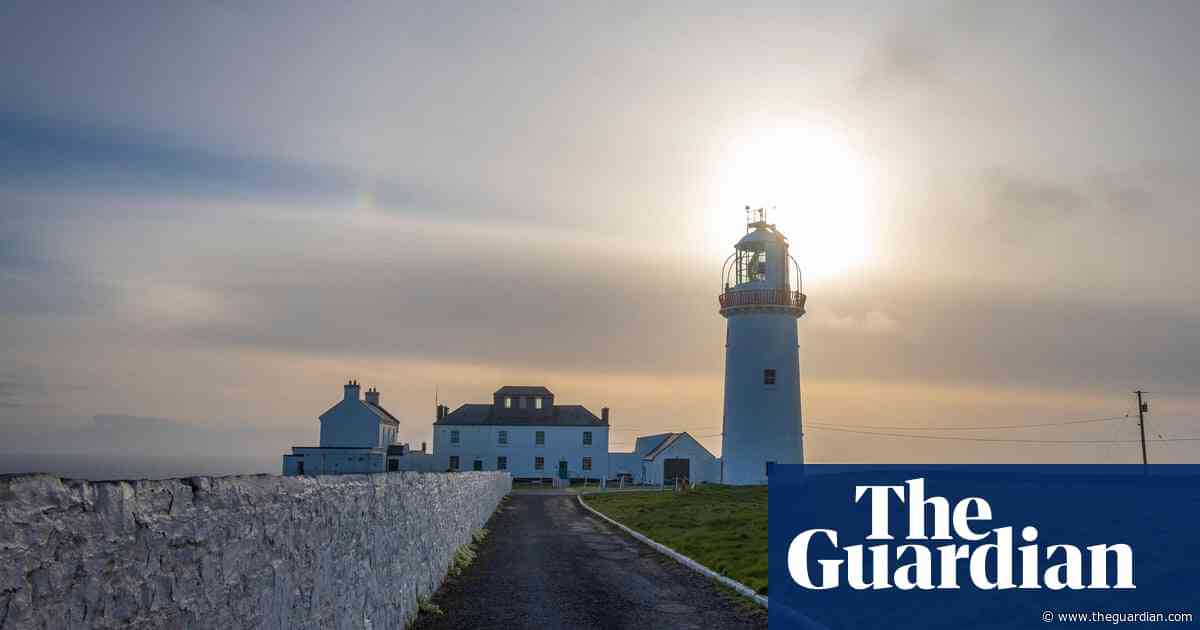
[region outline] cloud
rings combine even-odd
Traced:
[[[5,427],[5,449],[12,451],[76,452],[97,455],[158,457],[219,455],[228,456],[257,456],[266,453],[281,453],[287,438],[249,427],[239,428],[235,425],[211,426],[178,422],[171,419],[114,414],[97,414],[90,424],[81,427],[22,425]]]
[[[737,208],[717,208],[721,147],[748,127],[804,118],[844,130],[880,172],[869,223],[872,261],[807,285],[811,309],[800,322],[805,379],[866,383],[824,401],[893,394],[886,382],[959,388],[979,383],[1126,392],[1136,379],[1179,384],[1196,372],[1200,288],[1194,114],[1199,93],[1185,80],[1197,41],[1177,16],[1112,6],[1114,13],[1028,3],[1023,7],[966,5],[876,13],[851,7],[620,11],[555,8],[520,11],[392,8],[337,12],[322,7],[242,13],[208,5],[155,9],[18,6],[19,29],[0,43],[6,100],[0,123],[0,363],[16,380],[79,381],[90,389],[42,400],[35,394],[0,395],[0,418],[9,426],[57,413],[79,419],[132,404],[163,437],[187,434],[179,425],[238,409],[249,425],[291,423],[306,431],[326,397],[307,393],[368,368],[395,401],[423,419],[433,387],[486,392],[512,374],[558,381],[658,430],[718,413],[724,322],[716,312],[713,281],[737,231]],[[826,208],[780,208],[810,230]],[[1062,25],[1078,25],[1075,45],[1062,45]],[[1128,23],[1155,35],[1130,43]]]
[[[992,211],[1000,216],[1016,217],[1032,223],[1041,223],[1070,217],[1089,207],[1089,202],[1085,196],[1071,187],[1009,173],[996,172],[988,175],[985,182],[986,190],[991,200]]]
[[[853,314],[839,315],[834,311],[823,308],[817,308],[810,312],[810,320],[814,326],[846,331],[861,332],[871,334],[890,334],[899,331],[899,323],[886,312],[875,310],[870,310],[860,314]]]
[[[29,116],[0,115],[0,162],[7,166],[0,174],[0,182],[7,186],[28,188],[63,187],[102,190],[108,194],[126,190],[148,195],[156,190],[178,195],[193,195],[211,198],[246,197],[262,199],[287,199],[303,201],[341,199],[353,187],[346,175],[330,168],[280,159],[267,159],[221,152],[174,142],[135,128],[112,128],[89,125],[76,121],[55,121]]]
[[[895,28],[885,35],[879,45],[869,52],[866,61],[860,69],[854,83],[857,91],[865,95],[893,95],[914,89],[927,89],[939,87],[944,80],[936,44],[928,32],[921,32],[910,24]]]
[[[23,407],[24,403],[18,401],[19,393],[22,388],[21,384],[15,381],[0,380],[0,407],[10,409]]]

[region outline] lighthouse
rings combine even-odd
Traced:
[[[772,224],[766,222],[765,211],[760,209],[748,214],[746,234],[736,243],[734,252],[726,261],[722,272],[723,288],[719,298],[720,314],[727,319],[722,457],[722,483],[740,485],[765,484],[773,464],[803,464],[797,321],[803,315],[806,296],[802,292],[800,269],[789,253],[787,238]]]

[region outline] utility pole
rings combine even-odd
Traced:
[[[1139,425],[1141,440],[1141,444],[1143,460],[1143,467],[1144,475],[1148,470],[1148,463],[1146,442],[1145,438],[1144,415],[1148,406],[1143,401],[1144,390],[1140,390],[1135,391],[1138,401]]]

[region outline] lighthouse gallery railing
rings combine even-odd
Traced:
[[[746,289],[742,290],[730,289],[719,295],[719,302],[722,309],[741,306],[778,306],[794,308],[803,310],[806,298],[802,292],[785,289]]]

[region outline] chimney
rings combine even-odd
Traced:
[[[344,387],[344,400],[359,400],[359,383],[355,380],[349,380]]]
[[[608,424],[610,416],[610,409],[607,407],[603,407],[601,411],[601,418],[604,424]]]
[[[427,444],[424,440],[421,444],[421,452],[424,453],[426,452]]]
[[[368,389],[365,395],[366,402],[376,405],[379,405],[379,399],[380,395],[378,390],[373,387]]]
[[[439,404],[437,407],[436,418],[438,420],[444,419],[448,413],[448,406]]]

